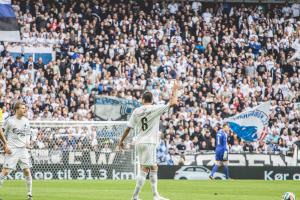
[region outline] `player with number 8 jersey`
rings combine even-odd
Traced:
[[[149,177],[152,189],[153,195],[153,200],[167,200],[160,196],[157,190],[157,169],[158,169],[156,161],[156,149],[159,142],[160,135],[159,130],[160,116],[165,112],[171,107],[176,105],[177,101],[177,82],[175,82],[172,91],[172,95],[170,99],[168,104],[164,105],[152,105],[153,96],[151,92],[144,92],[142,99],[142,106],[135,109],[131,116],[126,129],[120,141],[119,146],[122,150],[124,147],[124,141],[129,133],[130,129],[136,129],[137,133],[137,137],[135,139],[135,143],[137,151],[139,161],[141,168],[137,177],[137,181],[135,190],[133,196],[132,200],[139,200],[138,196],[148,174],[149,172]]]

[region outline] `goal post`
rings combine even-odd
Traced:
[[[126,179],[135,179],[137,167],[137,162],[135,148],[129,145],[135,134],[131,132],[126,141],[127,146],[125,151],[121,151],[117,150],[118,143],[126,127],[126,121],[36,121],[30,121],[31,131],[30,152],[32,164],[32,173],[34,179],[41,179],[48,180],[52,179],[69,180],[76,179],[83,180],[100,180],[111,179],[115,180]],[[16,172],[12,172],[8,178],[11,179],[21,179],[23,175],[19,167]],[[3,165],[3,153],[0,156],[0,165]]]

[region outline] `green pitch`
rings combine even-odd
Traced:
[[[292,181],[243,181],[239,180],[221,181],[185,181],[163,180],[159,180],[158,188],[162,196],[169,198],[171,200],[196,200],[201,199],[206,200],[210,199],[219,200],[280,200],[283,193],[288,191],[293,192],[300,197],[300,182]],[[33,181],[33,194],[34,200],[130,200],[131,195],[135,185],[135,181]],[[4,200],[26,200],[26,190],[24,181],[6,181],[3,188],[0,191],[0,197]],[[152,200],[151,191],[149,181],[147,181],[141,193],[140,198],[144,200]]]

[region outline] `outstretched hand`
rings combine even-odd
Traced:
[[[12,153],[10,149],[9,149],[7,145],[4,145],[3,150],[4,148],[4,153],[7,154],[11,154]]]
[[[120,141],[118,145],[118,150],[124,150],[125,149],[125,145],[123,141]]]
[[[177,78],[174,82],[172,90],[174,94],[174,91],[178,90],[179,86],[179,85]]]
[[[171,106],[175,106],[177,103],[177,93],[179,86],[178,80],[175,80],[173,84],[172,92],[170,100],[170,104]]]

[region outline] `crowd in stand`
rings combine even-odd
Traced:
[[[265,101],[271,101],[272,107],[269,125],[265,131],[266,139],[255,143],[246,143],[231,132],[229,138],[230,153],[248,152],[288,154],[294,145],[300,146],[300,116],[298,104],[300,100],[300,63],[295,57],[291,59],[300,44],[300,4],[277,4],[271,5],[212,3],[163,1],[156,3],[145,1],[137,3],[125,0],[113,1],[105,0],[91,1],[73,0],[65,1],[25,0],[12,2],[21,28],[22,44],[32,46],[51,46],[56,53],[56,59],[46,64],[41,58],[34,62],[32,57],[25,59],[21,56],[12,58],[7,50],[8,45],[17,45],[12,43],[2,43],[0,62],[0,102],[4,118],[10,115],[11,106],[16,99],[23,99],[28,106],[28,117],[32,120],[93,120],[94,102],[95,95],[109,95],[129,99],[140,100],[143,91],[150,90],[154,96],[154,103],[159,104],[168,101],[174,78],[178,79],[181,85],[178,104],[173,111],[162,116],[161,125],[163,136],[159,150],[159,157],[163,163],[167,155],[204,151],[213,151],[215,147],[215,136],[224,119],[251,108]],[[59,143],[71,146],[87,135],[71,135]],[[38,147],[45,146],[46,133],[39,133],[35,142]],[[93,143],[90,136],[88,143]]]

